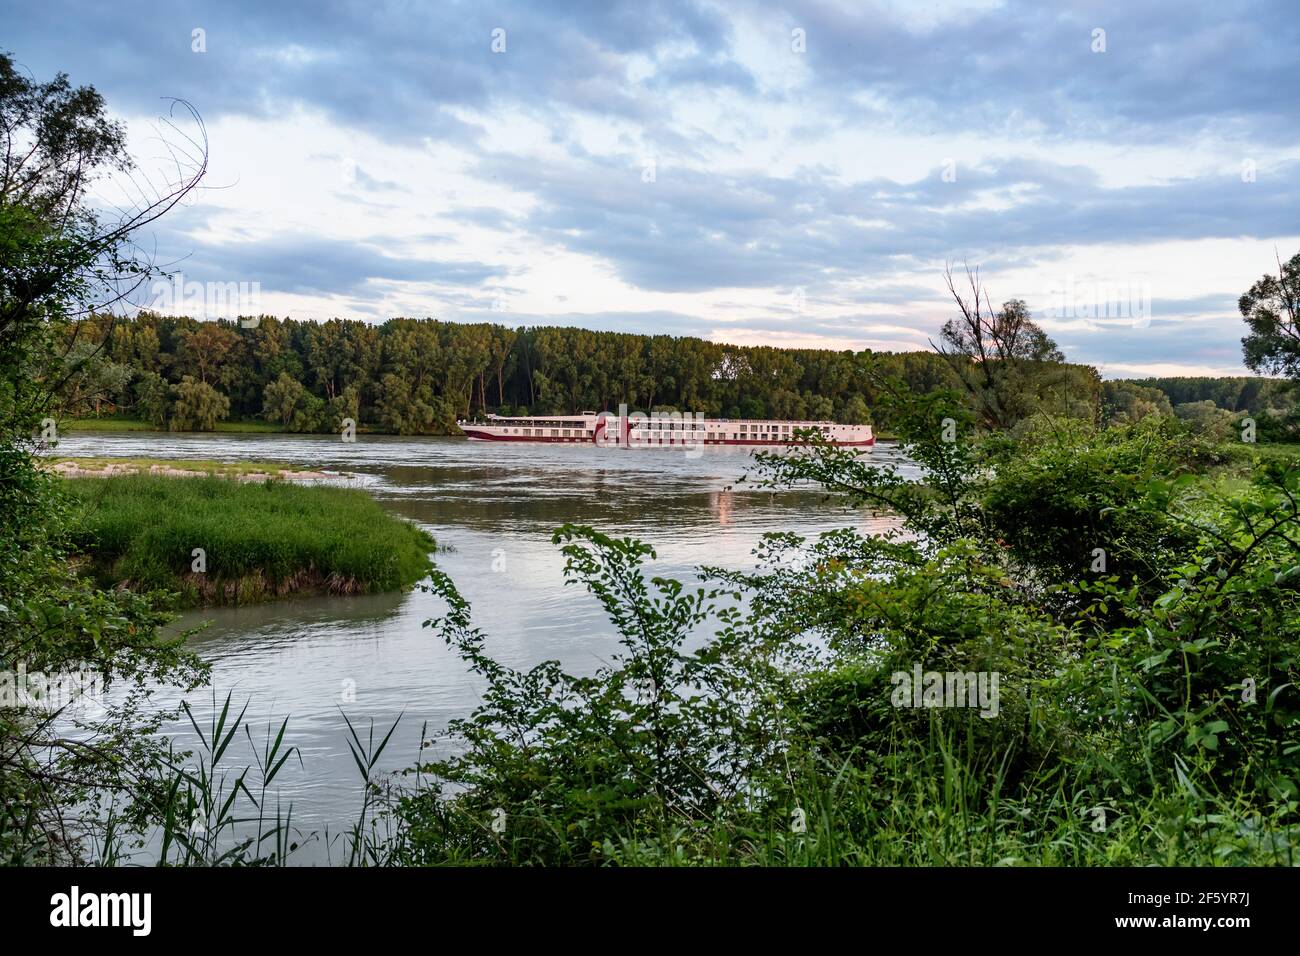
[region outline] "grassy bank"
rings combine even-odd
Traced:
[[[1247,462],[1257,460],[1263,462],[1292,462],[1300,460],[1300,444],[1275,442],[1261,443],[1245,443],[1233,442],[1231,446],[1236,458]]]
[[[138,457],[55,457],[46,462],[51,469],[68,477],[118,477],[131,474],[147,474],[161,471],[169,475],[208,476],[241,479],[269,479],[320,478],[327,476],[325,472],[300,469],[282,462],[257,461],[220,461],[205,459],[169,459]]]
[[[155,431],[164,430],[149,422],[121,417],[69,419],[59,423],[60,430],[67,433],[86,432],[112,432]],[[252,433],[281,433],[286,430],[276,423],[261,421],[232,421],[216,423],[215,432]]]
[[[76,516],[74,542],[102,583],[140,590],[161,589],[178,592],[184,605],[249,603],[292,594],[317,593],[364,593],[407,588],[427,575],[434,543],[428,534],[386,512],[364,492],[336,487],[292,485],[280,482],[240,483],[209,476],[185,480],[143,475],[103,479],[91,478],[66,479],[65,484],[74,501]]]

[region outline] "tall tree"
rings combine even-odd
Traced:
[[[1009,429],[1027,415],[1033,407],[1033,377],[1047,363],[1064,363],[1064,356],[1046,333],[1031,320],[1026,304],[1020,300],[1011,300],[995,311],[975,269],[966,268],[969,294],[959,291],[951,269],[945,271],[946,284],[960,314],[944,324],[940,344],[930,343],[949,363],[964,387],[982,424],[993,429]]]
[[[130,241],[134,231],[160,217],[195,187],[207,164],[201,133],[189,142],[199,153],[185,156],[186,142],[170,143],[179,178],[151,192],[149,176],[134,181],[136,202],[109,212],[86,202],[87,189],[99,176],[132,170],[122,126],[108,118],[105,102],[92,87],[72,87],[64,74],[42,84],[19,72],[9,55],[0,54],[0,670],[11,671],[21,662],[30,671],[60,675],[89,668],[110,678],[195,686],[195,663],[173,642],[156,640],[156,626],[162,617],[149,600],[126,592],[98,590],[93,581],[76,573],[68,556],[61,496],[34,458],[44,435],[68,383],[105,355],[112,321],[73,320],[108,311],[155,274]],[[131,717],[138,700],[124,708],[110,703],[108,719],[94,720],[61,713],[66,730],[46,716],[36,720],[27,708],[0,707],[0,853],[6,861],[79,862],[77,835],[107,806],[130,806],[129,815],[148,824],[157,821],[148,799],[160,791],[155,769],[163,746]]]
[[[232,330],[217,322],[202,322],[184,335],[183,360],[187,369],[202,383],[211,384],[216,381],[228,355],[237,342],[237,336]]]
[[[1285,263],[1278,261],[1278,275],[1264,275],[1239,299],[1239,309],[1250,331],[1242,340],[1245,365],[1252,370],[1266,374],[1280,374],[1292,379],[1300,379],[1300,252]]]

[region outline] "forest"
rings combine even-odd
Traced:
[[[317,322],[270,317],[207,321],[144,312],[128,319],[94,316],[69,327],[69,355],[78,363],[63,407],[70,417],[126,415],[172,431],[211,430],[220,420],[264,420],[292,432],[329,432],[349,417],[367,430],[409,435],[454,433],[456,419],[482,414],[553,414],[616,409],[620,403],[645,411],[672,409],[736,418],[808,419],[889,426],[875,381],[896,377],[921,394],[960,383],[949,358],[933,352],[885,353],[733,346],[695,338],[631,334],[559,327],[526,328],[397,318],[378,324],[339,319]],[[1077,417],[1094,418],[1100,406],[1101,382],[1089,366],[1045,362],[1026,398],[1033,407]]]

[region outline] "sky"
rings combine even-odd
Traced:
[[[39,81],[64,70],[75,84],[94,84],[127,127],[142,176],[165,176],[172,97],[192,103],[206,126],[210,168],[202,188],[140,239],[158,262],[190,283],[245,283],[240,309],[303,319],[421,317],[698,336],[722,342],[839,349],[924,350],[954,309],[944,284],[944,268],[976,267],[994,303],[1019,297],[1072,361],[1092,363],[1107,377],[1242,374],[1238,296],[1300,248],[1300,20],[1292,3],[1242,3],[750,2],[362,2],[84,3],[0,1],[0,46]]]

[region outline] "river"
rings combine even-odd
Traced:
[[[651,572],[692,582],[697,566],[754,567],[753,550],[766,532],[789,531],[810,536],[840,526],[875,533],[894,524],[888,517],[855,510],[815,489],[768,492],[736,483],[753,465],[749,448],[601,449],[594,446],[471,442],[455,438],[407,438],[359,435],[352,444],[330,436],[243,434],[82,433],[62,439],[57,455],[275,461],[344,472],[388,509],[427,528],[440,545],[436,560],[473,606],[475,622],[488,636],[487,651],[516,669],[557,658],[572,672],[591,673],[617,650],[616,636],[593,598],[577,585],[564,586],[563,559],[549,538],[553,529],[567,522],[590,524],[605,533],[638,537],[657,548]],[[373,719],[378,740],[400,714],[401,721],[378,767],[389,772],[412,765],[420,754],[422,727],[432,736],[477,705],[479,685],[459,659],[422,624],[443,610],[439,599],[419,589],[409,593],[301,599],[188,613],[176,626],[204,628],[190,639],[195,650],[212,664],[212,687],[190,695],[199,718],[211,711],[212,697],[232,690],[259,740],[267,724],[289,716],[288,742],[300,749],[302,766],[291,760],[279,780],[280,797],[302,830],[337,833],[347,826],[360,804],[361,784],[346,743],[344,712],[363,733]],[[298,862],[326,862],[325,840],[308,841],[295,857]],[[870,454],[876,462],[896,461],[908,472],[892,443],[879,443]],[[182,748],[197,742],[187,722],[166,728]],[[223,762],[240,767],[249,760],[242,738]],[[176,703],[177,695],[162,692],[161,703]]]

